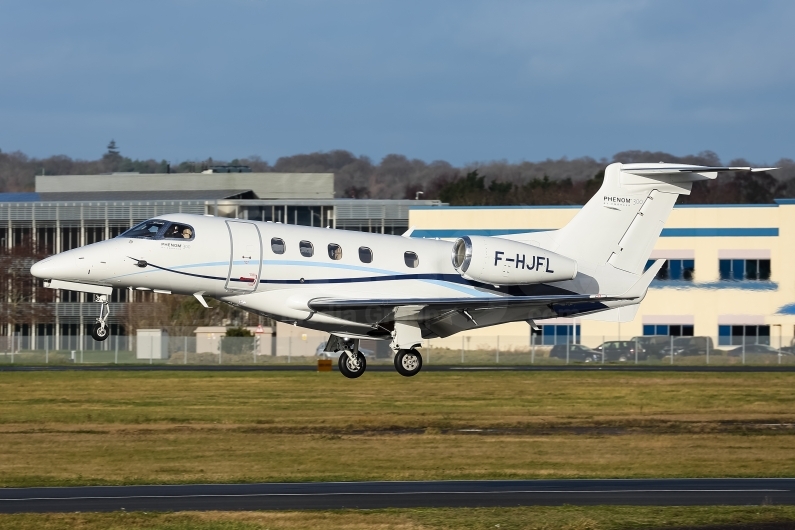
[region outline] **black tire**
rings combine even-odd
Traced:
[[[95,341],[103,341],[107,339],[110,335],[109,329],[107,325],[103,327],[98,323],[97,323],[92,326],[91,331],[91,335]]]
[[[345,377],[353,379],[361,376],[366,371],[366,360],[363,354],[359,352],[357,352],[358,367],[353,366],[350,362],[347,353],[343,352],[339,356],[338,365],[340,371]]]
[[[415,349],[411,349],[409,350],[399,350],[394,359],[394,362],[396,370],[399,374],[405,377],[411,377],[419,373],[422,367],[422,358],[419,352]]]

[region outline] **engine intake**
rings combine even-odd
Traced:
[[[497,285],[512,285],[553,282],[573,279],[577,273],[577,262],[571,259],[541,248],[517,242],[499,238],[479,236],[465,236],[455,241],[452,252],[452,264],[457,272],[466,279]]]

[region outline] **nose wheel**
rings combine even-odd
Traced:
[[[420,372],[422,365],[422,358],[419,352],[415,349],[400,349],[394,357],[395,368],[400,375],[407,377],[413,376]]]
[[[110,335],[109,327],[107,323],[107,319],[110,313],[108,299],[107,295],[95,295],[95,302],[99,302],[101,304],[100,309],[100,314],[95,323],[91,329],[91,335],[94,340],[99,341],[105,341]]]
[[[360,377],[366,371],[366,360],[363,354],[359,351],[343,350],[339,356],[338,365],[340,372],[346,377],[351,379]]]

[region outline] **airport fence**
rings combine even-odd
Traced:
[[[425,340],[420,349],[425,365],[595,365],[599,364],[673,366],[717,365],[795,365],[794,347],[789,342],[780,344],[777,337],[704,337],[654,336],[621,337],[613,336],[576,336],[570,335],[534,336],[505,336],[467,335]],[[213,341],[203,341],[194,336],[164,335],[160,336],[112,336],[101,343],[86,335],[59,339],[60,348],[54,348],[54,337],[0,336],[0,364],[75,364],[264,365],[314,365],[320,357],[337,357],[323,351],[324,342],[320,338],[259,336],[251,337],[221,337]],[[370,364],[392,364],[391,352],[386,342],[362,340],[360,346]]]

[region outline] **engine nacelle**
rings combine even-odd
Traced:
[[[517,242],[499,238],[479,236],[465,236],[455,241],[452,252],[452,263],[457,272],[467,279],[497,285],[512,285],[553,282],[573,279],[577,273],[577,262],[571,259],[541,248]]]

